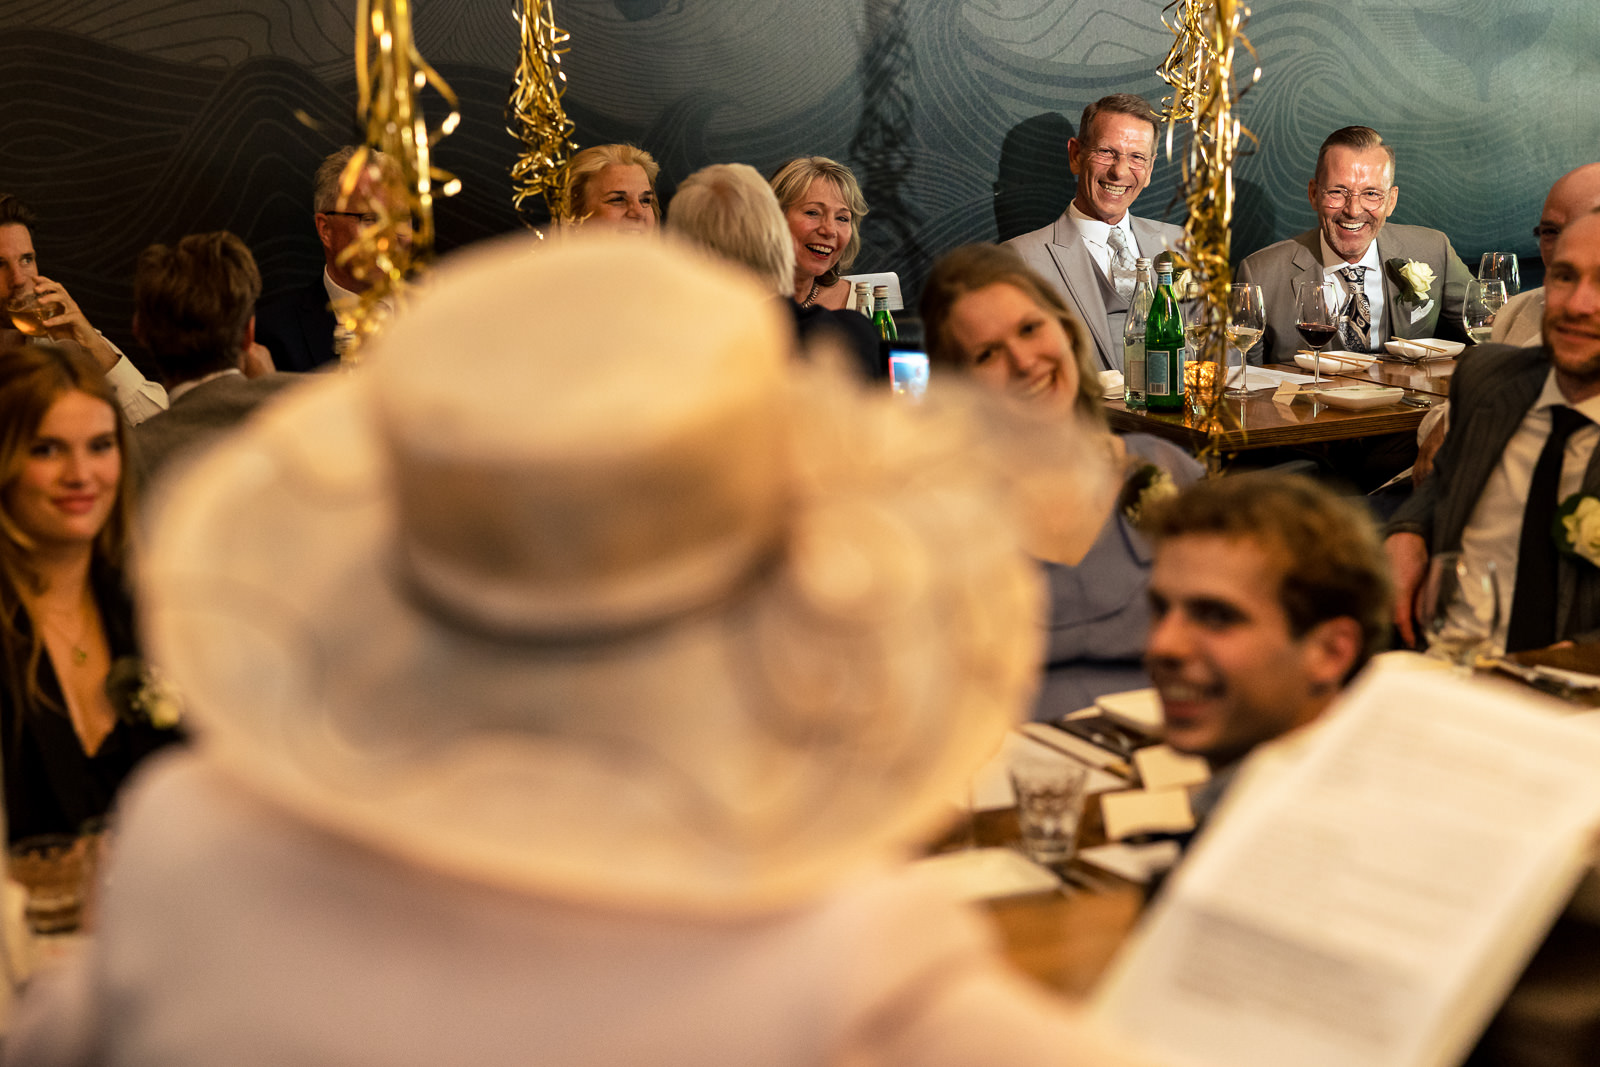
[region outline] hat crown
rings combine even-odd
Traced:
[[[774,301],[739,275],[667,242],[590,236],[552,255],[541,249],[514,259],[476,258],[448,276],[406,322],[404,344],[378,354],[374,371],[380,424],[392,459],[401,565],[426,601],[461,620],[513,636],[570,637],[644,625],[718,599],[757,563],[780,535],[785,490],[782,375],[789,344]],[[470,307],[525,309],[519,314],[462,315]]]

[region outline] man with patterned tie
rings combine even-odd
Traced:
[[[1600,291],[1600,213],[1590,213],[1566,226],[1546,272],[1542,347],[1480,346],[1459,368],[1451,382],[1452,425],[1435,462],[1434,473],[1394,515],[1385,544],[1396,589],[1396,623],[1407,642],[1415,638],[1411,607],[1431,551],[1461,550],[1473,562],[1494,561],[1500,576],[1503,644],[1509,652],[1542,647],[1561,640],[1600,638],[1600,552],[1575,541],[1556,515],[1600,497]]]
[[[1133,202],[1150,181],[1156,153],[1157,117],[1144,99],[1131,94],[1113,94],[1085,107],[1077,136],[1068,140],[1069,165],[1077,180],[1076,193],[1066,212],[1051,224],[1008,241],[1031,267],[1051,282],[1087,328],[1096,349],[1093,364],[1099,370],[1123,369],[1122,339],[1129,299],[1134,288],[1136,258],[1153,258],[1164,250],[1176,250],[1183,236],[1182,227],[1130,215]]]
[[[1290,362],[1302,343],[1296,328],[1297,294],[1304,285],[1332,281],[1339,293],[1345,322],[1339,344],[1353,351],[1380,351],[1388,338],[1464,337],[1460,313],[1470,273],[1442,232],[1422,227],[1385,223],[1398,201],[1394,150],[1376,131],[1360,125],[1337,130],[1323,142],[1307,195],[1319,218],[1319,227],[1255,252],[1240,264],[1236,280],[1262,286],[1267,321],[1263,337],[1251,354],[1252,362]]]

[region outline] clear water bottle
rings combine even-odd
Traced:
[[[856,282],[854,286],[854,299],[853,306],[856,311],[870,320],[874,314],[874,306],[870,282]]]
[[[1136,283],[1130,301],[1123,338],[1124,352],[1123,369],[1125,385],[1124,392],[1125,406],[1130,410],[1144,410],[1146,405],[1146,386],[1147,382],[1145,348],[1147,319],[1154,296],[1152,277],[1152,260],[1142,257],[1136,261]]]

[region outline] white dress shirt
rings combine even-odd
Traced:
[[[1494,641],[1494,652],[1503,652],[1516,574],[1524,509],[1534,469],[1552,427],[1551,406],[1569,405],[1595,423],[1575,431],[1566,443],[1557,499],[1562,501],[1580,491],[1587,466],[1600,439],[1600,396],[1570,405],[1558,389],[1553,370],[1549,372],[1542,390],[1514,433],[1484,487],[1462,536],[1462,551],[1470,566],[1492,561],[1497,569],[1500,600],[1499,622]],[[1475,606],[1483,608],[1482,597],[1475,598]]]
[[[1362,259],[1356,264],[1349,263],[1330,248],[1325,235],[1318,231],[1325,279],[1334,283],[1341,295],[1340,307],[1334,311],[1339,315],[1348,304],[1353,288],[1338,272],[1346,267],[1358,266],[1367,268],[1362,280],[1363,289],[1369,301],[1370,313],[1368,336],[1368,352],[1382,352],[1386,337],[1383,314],[1385,302],[1381,261],[1376,240],[1372,241]]]
[[[1105,277],[1111,278],[1112,252],[1109,239],[1111,225],[1090,217],[1081,211],[1075,202],[1069,205],[1068,216],[1087,249]],[[1137,259],[1141,254],[1131,226],[1131,216],[1127,212],[1115,226],[1123,232],[1128,248]]]

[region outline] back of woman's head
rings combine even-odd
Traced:
[[[126,463],[128,434],[109,385],[92,357],[77,346],[32,343],[0,346],[0,569],[13,586],[36,579],[30,562],[36,547],[10,513],[12,487],[18,482],[46,414],[61,397],[78,391],[106,403],[115,416],[117,446]],[[126,544],[129,515],[128,478],[120,477],[114,506],[95,543],[96,555],[103,562],[120,566]]]
[[[637,166],[641,168],[653,194],[655,190],[660,166],[649,152],[630,144],[602,144],[583,149],[571,158],[565,170],[557,209],[560,221],[570,223],[579,222],[591,212],[586,203],[588,184],[607,166]],[[651,206],[658,222],[660,218],[659,201],[653,199]]]

